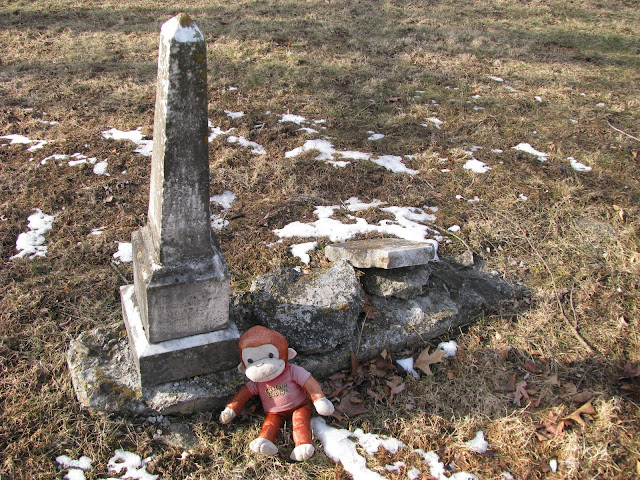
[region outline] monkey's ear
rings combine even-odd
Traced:
[[[297,352],[292,348],[288,348],[288,360],[291,360],[297,356]]]
[[[237,367],[238,371],[242,374],[245,374],[246,370],[245,366],[244,365],[241,361]]]

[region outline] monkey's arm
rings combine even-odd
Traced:
[[[324,394],[320,385],[311,375],[303,386],[311,398],[318,414],[325,416],[331,415],[334,411],[334,407],[331,401],[328,400]]]
[[[247,402],[253,395],[247,386],[245,385],[235,394],[231,400],[227,405],[220,415],[220,423],[226,424],[232,421],[235,417],[242,409]]]

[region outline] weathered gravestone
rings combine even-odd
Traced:
[[[129,337],[143,385],[153,385],[233,367],[238,357],[234,354],[239,331],[229,321],[230,274],[210,226],[206,52],[204,37],[197,26],[186,14],[180,14],[162,25],[160,38],[148,220],[147,225],[132,235],[134,287],[126,286],[121,289],[123,311]]]

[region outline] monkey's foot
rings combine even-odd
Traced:
[[[278,451],[277,447],[269,440],[264,438],[260,437],[250,442],[249,447],[252,452],[261,454],[265,455],[270,456],[276,455]]]
[[[301,462],[307,460],[313,456],[315,449],[313,445],[309,444],[303,444],[295,447],[290,457],[292,460]]]

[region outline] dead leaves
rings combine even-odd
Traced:
[[[587,422],[593,421],[593,416],[598,414],[592,404],[592,400],[590,400],[568,415],[558,419],[555,415],[551,414],[542,424],[538,425],[536,432],[537,436],[540,441],[546,441],[558,437],[562,437],[566,428],[574,425],[579,425],[583,428],[587,426]]]
[[[396,368],[391,362],[391,355],[385,350],[380,356],[361,364],[357,362],[355,355],[352,355],[352,369],[350,374],[343,372],[332,375],[323,385],[323,391],[330,392],[327,396],[336,406],[336,410],[332,416],[340,421],[368,412],[365,402],[366,396],[380,403],[393,404],[395,397],[405,389],[404,379],[396,374]]]
[[[433,377],[433,372],[431,371],[430,366],[431,365],[442,362],[446,352],[441,350],[438,348],[432,353],[429,352],[429,348],[425,348],[421,353],[418,358],[414,363],[414,368],[417,368],[421,370],[426,374]]]

